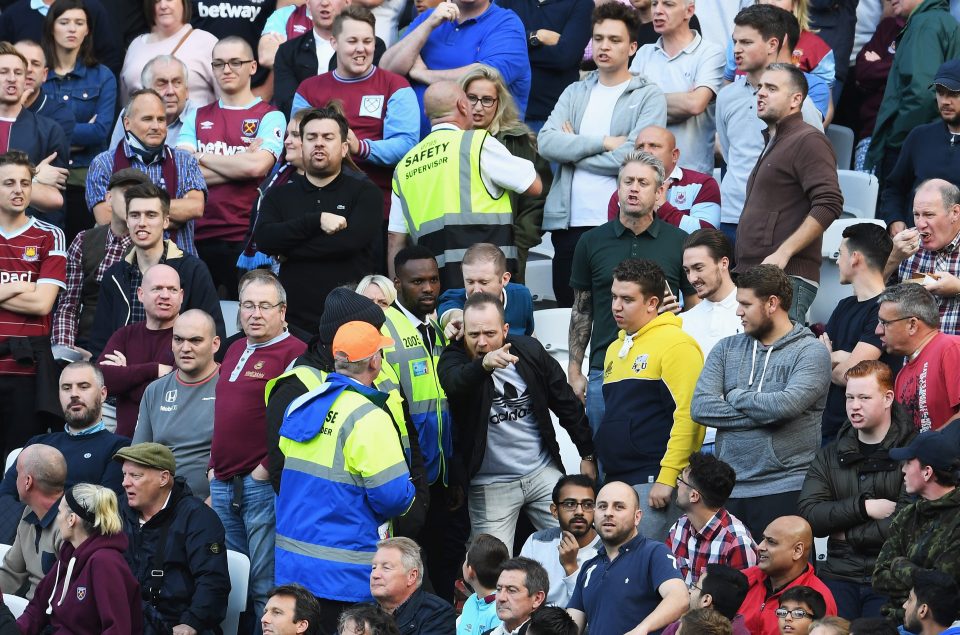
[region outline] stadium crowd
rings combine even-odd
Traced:
[[[960,379],[960,284],[960,3],[943,0],[71,0],[0,0],[0,450],[8,463],[0,485],[0,635],[293,635],[674,635],[936,635],[960,630]],[[555,307],[569,324],[561,334],[536,310]],[[875,188],[867,197],[848,183],[862,181]]]

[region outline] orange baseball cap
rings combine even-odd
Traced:
[[[395,345],[394,340],[384,336],[372,325],[366,322],[352,321],[344,324],[337,330],[332,346],[334,356],[342,354],[346,356],[348,361],[353,362],[369,358],[381,349]]]

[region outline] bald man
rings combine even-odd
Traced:
[[[827,605],[827,615],[837,615],[836,603],[829,589],[815,574],[809,561],[813,546],[813,533],[808,521],[798,516],[785,516],[774,519],[764,530],[763,539],[758,546],[758,564],[743,571],[749,582],[749,589],[740,611],[750,632],[755,635],[780,635],[778,620],[775,612],[779,606],[779,598],[786,589],[798,586],[806,586],[814,589],[824,597]]]
[[[604,486],[597,495],[594,523],[604,549],[596,556],[583,564],[567,609],[581,633],[588,624],[591,635],[621,635],[625,633],[659,633],[661,629],[680,618],[689,606],[689,594],[674,558],[663,542],[648,539],[639,533],[637,527],[643,515],[637,493],[629,484],[613,481]]]
[[[888,276],[895,272],[902,283],[918,277],[923,278],[923,286],[935,296],[939,307],[941,331],[951,335],[960,335],[960,251],[956,248],[960,238],[960,188],[944,179],[929,179],[920,184],[914,196],[913,208],[914,228],[905,229],[894,235],[893,246],[884,274]]]
[[[219,365],[213,360],[222,343],[216,333],[214,320],[206,313],[198,309],[183,312],[173,324],[172,339],[172,352],[176,371],[153,381],[143,393],[133,443],[156,442],[171,448],[176,462],[177,475],[183,477],[194,495],[206,499],[209,495],[209,483],[206,472],[209,461],[213,430],[215,395],[219,374]]]
[[[508,260],[508,268],[516,274],[517,252],[514,240],[512,206],[507,191],[536,196],[542,192],[542,183],[531,161],[513,156],[503,144],[483,130],[473,130],[470,105],[464,92],[456,82],[442,81],[429,86],[424,96],[424,107],[431,124],[431,132],[402,158],[395,169],[388,229],[388,266],[390,277],[395,277],[394,257],[408,242],[428,247],[438,259],[442,287],[446,289],[462,287],[461,260],[466,249],[478,242],[492,243],[502,249]],[[469,171],[460,168],[461,159],[470,161]]]
[[[7,593],[16,593],[28,599],[32,598],[37,585],[55,561],[62,543],[58,525],[55,521],[67,474],[67,466],[63,454],[56,448],[42,444],[34,444],[23,449],[16,461],[18,478],[16,482],[19,498],[26,506],[17,529],[16,538],[0,564],[0,589]]]
[[[664,200],[658,202],[657,215],[660,219],[689,233],[702,228],[718,228],[720,221],[720,188],[712,175],[679,167],[680,152],[674,134],[667,129],[659,126],[649,126],[640,131],[636,139],[635,148],[649,153],[660,159],[668,176],[665,181],[666,189]],[[619,214],[619,197],[615,188],[608,203],[608,221],[617,218]]]
[[[173,358],[171,346],[173,324],[180,312],[183,296],[178,272],[166,264],[157,264],[147,270],[137,291],[137,298],[143,305],[147,320],[122,327],[111,336],[97,361],[104,376],[108,392],[117,398],[117,434],[132,438],[136,422],[139,403],[144,391],[149,383],[173,371]]]

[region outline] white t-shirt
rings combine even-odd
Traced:
[[[316,46],[316,54],[318,62],[318,74],[328,72],[330,61],[335,54],[334,50],[328,39],[320,37],[314,29],[313,34]]]
[[[617,189],[617,180],[615,176],[595,173],[577,167],[573,174],[570,205],[571,213],[569,227],[594,227],[607,222],[608,218],[607,206],[608,200],[602,196],[598,196],[598,192],[610,192]],[[605,86],[599,83],[593,89],[580,123],[579,136],[608,136],[615,105],[627,88],[631,79],[613,86]]]
[[[489,194],[493,197],[502,196],[505,190],[524,193],[538,177],[532,161],[512,155],[506,147],[492,135],[486,135],[480,155],[480,168],[481,178]],[[391,193],[391,207],[388,224],[388,231],[398,233],[409,234],[402,211],[401,202],[395,193]],[[459,130],[457,126],[450,124],[439,124],[432,127],[431,132],[442,129]]]

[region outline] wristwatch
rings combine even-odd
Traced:
[[[596,462],[596,457],[592,454],[584,456],[580,458],[582,459],[580,460],[592,462]]]
[[[538,48],[543,45],[541,41],[537,35],[537,31],[531,31],[528,36],[528,44],[530,48]]]

